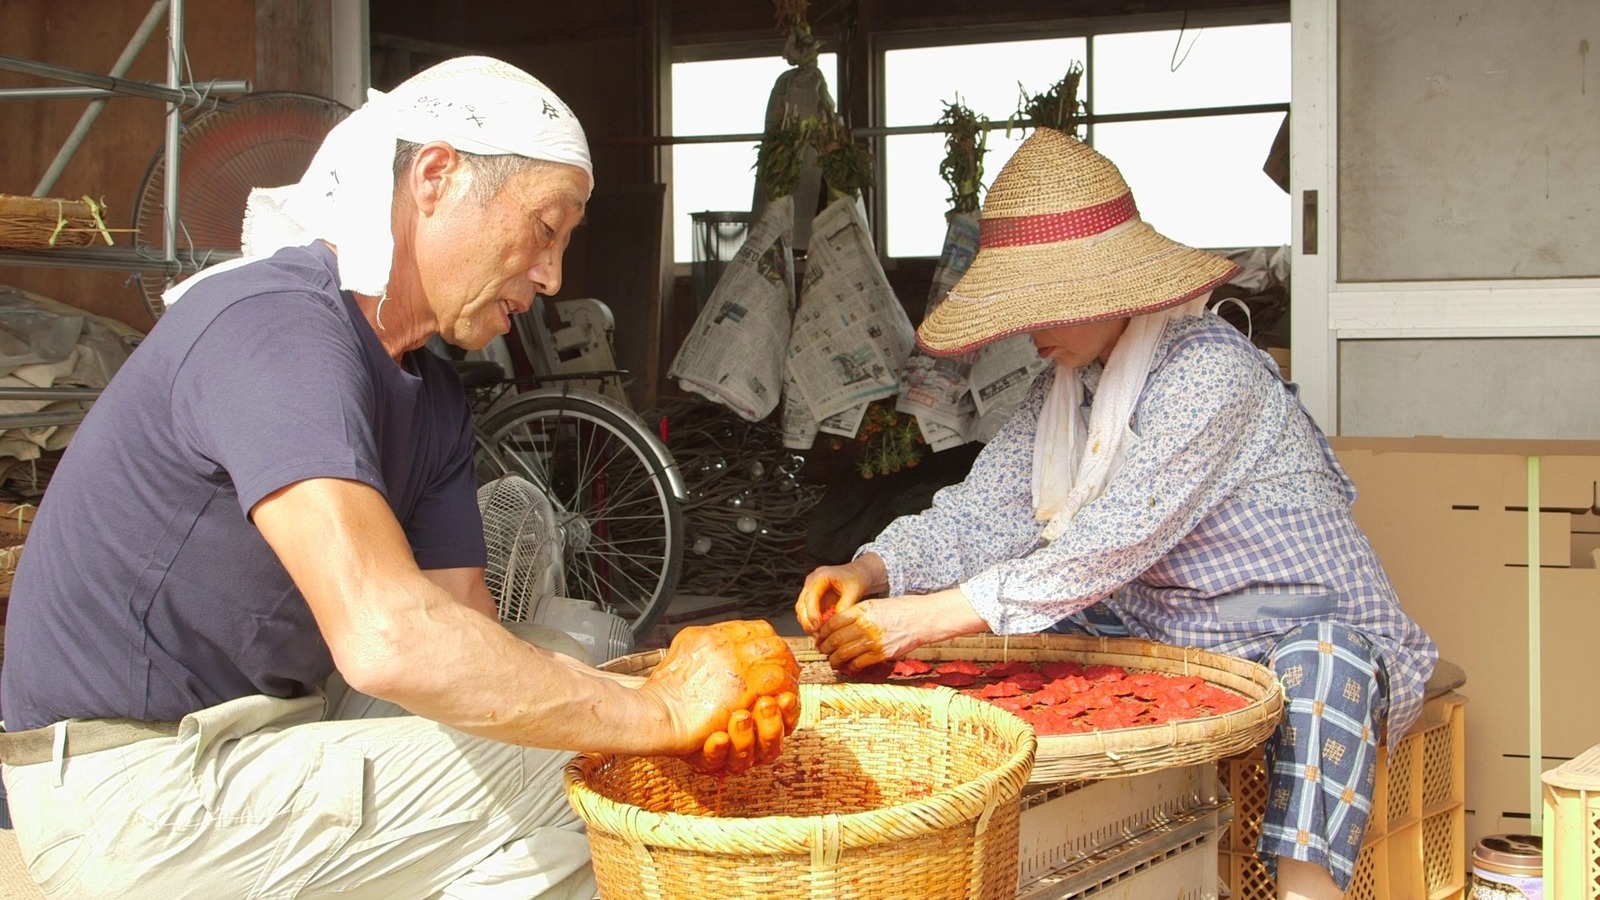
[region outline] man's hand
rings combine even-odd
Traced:
[[[659,699],[672,724],[680,754],[699,770],[735,773],[779,757],[783,737],[792,731],[799,716],[798,686],[799,666],[787,644],[766,621],[735,621],[684,628],[674,639],[666,655],[639,689]]]
[[[817,635],[822,626],[825,615],[842,612],[849,609],[870,594],[886,587],[886,575],[882,560],[874,554],[869,553],[845,565],[818,567],[808,575],[799,595],[795,609],[798,622],[807,633]]]
[[[818,647],[835,670],[854,673],[883,661],[895,659],[928,644],[986,630],[987,625],[975,612],[959,587],[931,594],[872,599],[856,603],[829,618],[816,634]]]

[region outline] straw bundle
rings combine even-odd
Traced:
[[[107,206],[86,196],[78,200],[27,197],[0,194],[0,249],[37,250],[55,248],[83,248],[102,240],[108,246],[114,245],[113,232],[129,232],[133,229],[115,229],[107,227],[104,220]]]
[[[30,504],[20,504],[0,503],[0,597],[9,597],[12,581],[36,507]]]
[[[908,657],[931,662],[969,660],[980,663],[1013,660],[1113,665],[1136,671],[1195,676],[1249,698],[1249,705],[1225,714],[1122,729],[1040,737],[1030,784],[1133,776],[1167,768],[1207,763],[1250,750],[1265,741],[1276,728],[1283,711],[1283,694],[1276,675],[1266,667],[1224,654],[1142,640],[1047,634],[1004,637],[989,635],[961,638],[920,648]],[[832,683],[840,680],[808,638],[788,638],[799,663],[802,683]],[[626,674],[645,674],[657,664],[665,651],[648,651],[615,659],[602,668]]]
[[[703,900],[708,897],[839,898],[1010,898],[1017,888],[1020,795],[1032,767],[1036,742],[1030,727],[1009,713],[951,690],[881,685],[802,685],[802,716],[779,761],[723,780],[695,773],[679,760],[583,754],[564,770],[569,800],[586,823],[602,898]]]

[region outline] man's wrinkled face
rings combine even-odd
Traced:
[[[511,316],[529,310],[536,295],[554,295],[561,285],[563,255],[574,230],[582,220],[589,191],[589,175],[575,166],[541,162],[515,174],[493,197],[481,202],[471,194],[472,165],[463,164],[430,223],[428,251],[422,255],[422,283],[443,340],[467,350],[479,349],[511,329]]]

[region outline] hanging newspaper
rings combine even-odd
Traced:
[[[781,422],[782,444],[786,449],[803,450],[812,448],[819,430],[819,424],[806,405],[791,376],[786,373],[784,377]]]
[[[1047,367],[1048,362],[1038,356],[1037,348],[1028,334],[1019,334],[998,341],[979,350],[969,375],[969,388],[977,412],[976,431],[971,436],[973,440],[990,441],[1025,398],[1033,381]]]
[[[916,350],[901,368],[896,410],[914,415],[925,442],[936,452],[966,443],[970,438],[976,412],[968,390],[971,356],[935,357]],[[949,214],[946,238],[932,281],[925,315],[932,313],[970,264],[978,247],[978,214],[974,213]]]
[[[1020,333],[981,348],[971,359],[967,379],[970,400],[976,412],[967,432],[967,439],[988,442],[1025,398],[1029,387],[1048,364],[1038,356],[1037,349],[1029,335]],[[978,250],[979,220],[975,212],[951,216],[946,243],[932,287],[941,301],[970,265]]]
[[[728,264],[669,369],[668,377],[678,379],[681,389],[723,404],[748,421],[761,421],[776,408],[783,388],[785,350],[789,339],[794,307],[793,263],[789,241],[793,218],[791,197],[769,203],[733,259]]]
[[[911,351],[915,334],[903,307],[889,286],[871,243],[856,198],[843,198],[829,205],[814,221],[800,306],[789,338],[787,369],[813,417],[819,420],[896,393],[898,370]]]

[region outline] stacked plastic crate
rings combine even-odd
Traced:
[[[1372,814],[1347,900],[1462,900],[1466,895],[1465,860],[1464,696],[1447,693],[1428,701],[1419,720],[1391,754],[1380,746]],[[1267,781],[1260,750],[1219,762],[1219,778],[1236,805],[1233,822],[1222,837],[1218,862],[1220,878],[1235,900],[1270,900],[1276,896],[1276,885],[1256,856],[1256,845],[1266,805]]]
[[[1232,817],[1232,803],[1220,788],[1215,763],[1165,769],[1139,776],[1087,782],[1034,787],[1023,794],[1019,838],[1019,900],[1057,900],[1064,897],[1091,900],[1139,900],[1156,896],[1176,900],[1216,900],[1219,883],[1215,862],[1218,835]]]
[[[1600,900],[1600,744],[1544,774],[1543,860],[1544,864],[1543,885],[1546,897],[1576,900]]]

